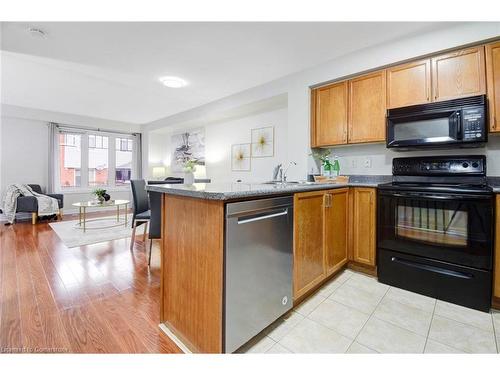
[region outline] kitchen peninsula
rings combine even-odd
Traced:
[[[287,295],[278,301],[284,310],[275,319],[292,307],[294,302],[300,301],[346,265],[348,258],[348,239],[349,206],[356,200],[367,207],[358,209],[360,220],[355,220],[359,232],[368,237],[359,240],[360,250],[356,255],[361,263],[374,264],[375,234],[375,187],[380,183],[389,181],[390,176],[351,176],[349,183],[343,184],[292,182],[284,184],[237,184],[149,185],[147,190],[162,193],[162,249],[161,310],[160,317],[163,328],[182,342],[189,351],[209,353],[233,352],[238,347],[230,343],[230,335],[243,337],[241,332],[230,333],[229,321],[234,311],[229,312],[228,300],[233,294],[226,290],[228,280],[227,269],[232,273],[233,262],[227,259],[228,241],[249,243],[259,249],[277,247],[276,243],[285,247],[282,251],[268,257],[259,267],[276,267],[281,271],[289,267],[289,280],[285,277],[273,280],[272,284],[288,284],[292,294],[292,277],[293,273],[293,295]],[[237,277],[235,282],[241,290],[235,298],[242,301],[241,309],[253,309],[251,304],[244,306],[246,302],[245,293],[250,293],[256,282],[265,282],[269,275],[260,269],[260,279],[245,283],[244,268]],[[346,234],[330,241],[323,235],[324,221],[328,220]],[[246,212],[246,216],[237,220],[233,231],[229,220],[231,210]],[[270,213],[262,214],[264,207],[262,201],[277,204]],[[254,232],[238,232],[243,223],[251,223]],[[246,328],[254,335],[264,328],[256,324]],[[262,205],[255,211],[261,214],[251,214],[248,208],[250,204]],[[258,267],[254,259],[245,258],[244,262],[250,267]],[[232,327],[237,331],[249,322],[240,321]],[[273,293],[267,291],[259,296],[253,294],[252,298],[266,298]],[[332,256],[324,256],[327,247],[332,251]],[[266,238],[277,232],[282,237]],[[264,245],[265,240],[274,241],[271,245]],[[264,223],[260,218],[274,218]],[[330,242],[330,246],[324,246],[323,241]],[[270,225],[277,225],[272,231]]]

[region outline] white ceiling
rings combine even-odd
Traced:
[[[96,23],[60,22],[25,23],[3,22],[1,32],[1,49],[8,52],[2,54],[2,103],[135,123],[145,123],[189,109],[313,66],[353,51],[410,35],[450,26],[443,23],[305,23],[174,23],[110,22]],[[184,78],[190,83],[187,87],[179,89],[166,88],[157,81],[159,76],[172,75]],[[47,34],[47,38],[35,38],[26,31],[29,26],[42,28]]]

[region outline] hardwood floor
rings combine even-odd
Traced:
[[[26,222],[8,226],[0,225],[0,353],[15,352],[112,353],[179,353],[180,349],[159,329],[160,270],[159,243],[154,244],[151,268],[147,268],[147,255],[140,234],[137,238],[133,253],[129,249],[130,239],[123,239],[68,249],[47,223],[33,224]],[[75,216],[67,215],[64,220],[75,220]]]

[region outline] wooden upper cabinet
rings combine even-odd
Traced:
[[[354,205],[352,225],[353,227],[352,239],[353,243],[352,247],[353,260],[357,262],[372,266],[375,266],[376,242],[376,192],[374,188],[354,188],[353,207]]]
[[[324,267],[324,239],[323,235],[324,227],[324,203],[325,195],[323,191],[314,191],[316,192],[299,193],[294,195],[294,279],[293,286],[295,299],[306,293],[323,280],[325,272]]]
[[[346,81],[313,90],[312,97],[312,101],[313,105],[312,110],[312,130],[311,139],[312,147],[329,146],[347,143],[347,121],[348,99],[348,90],[347,81]]]
[[[500,132],[500,42],[497,42],[486,45],[486,71],[488,96],[489,112],[490,118],[489,120],[491,132]]]
[[[431,59],[426,59],[388,68],[386,72],[387,76],[387,108],[394,108],[413,105],[426,103],[431,101]]]
[[[346,264],[348,259],[348,223],[349,201],[349,188],[343,188],[328,191],[326,199],[325,220],[325,260],[326,274],[328,276],[339,270],[342,266]]]
[[[383,70],[349,80],[349,114],[348,143],[359,143],[385,141],[386,117],[386,72]]]
[[[484,94],[486,90],[485,75],[485,67],[484,46],[477,46],[437,56],[432,59],[433,100],[438,101],[476,95]]]

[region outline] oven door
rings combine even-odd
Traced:
[[[420,147],[431,147],[456,143],[462,139],[461,110],[447,110],[430,113],[415,113],[402,116],[388,116],[387,123],[387,148],[399,147],[403,148]]]
[[[382,190],[379,193],[378,218],[378,248],[386,249],[456,264],[488,270],[492,268],[493,228],[493,199],[491,195],[460,194],[420,192],[386,191]]]

